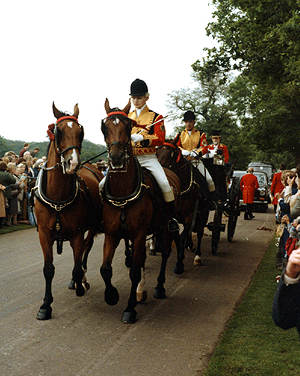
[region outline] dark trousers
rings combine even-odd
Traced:
[[[245,215],[245,219],[252,219],[253,215],[252,211],[253,209],[253,205],[252,203],[248,203],[246,204]]]

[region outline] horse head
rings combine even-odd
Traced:
[[[71,174],[76,171],[80,164],[80,155],[82,143],[84,135],[84,131],[82,126],[78,122],[79,108],[77,103],[74,107],[74,111],[73,115],[69,115],[58,110],[53,101],[53,113],[57,120],[53,130],[53,140],[55,144],[57,154],[60,158],[60,163],[63,169],[63,173]]]
[[[182,160],[182,154],[180,149],[177,145],[178,137],[176,136],[174,140],[166,140],[163,145],[159,146],[157,149],[156,154],[160,163],[162,166],[167,168],[172,169],[176,168],[178,163]]]
[[[127,163],[129,158],[132,154],[131,137],[131,132],[133,120],[128,118],[128,114],[131,106],[130,101],[128,103],[122,111],[118,108],[110,108],[108,98],[105,101],[105,109],[107,114],[106,118],[102,120],[101,129],[105,139],[108,149],[108,157],[109,167],[113,170],[118,171],[126,169]]]

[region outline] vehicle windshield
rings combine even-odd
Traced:
[[[259,186],[261,187],[265,187],[267,184],[267,177],[265,173],[263,172],[254,172],[254,175],[257,177]],[[245,171],[237,170],[233,172],[233,176],[235,177],[242,178],[246,173],[247,175],[247,171]]]
[[[266,186],[267,184],[267,179],[265,174],[263,173],[254,172],[254,175],[257,177],[259,186],[262,187]]]

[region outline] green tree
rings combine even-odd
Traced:
[[[299,145],[300,131],[300,22],[300,0],[212,0],[215,7],[214,20],[207,26],[207,34],[213,37],[218,43],[218,47],[206,49],[207,57],[194,63],[192,68],[200,76],[209,76],[217,74],[222,76],[223,80],[227,80],[229,72],[236,70],[240,71],[243,78],[249,82],[252,90],[244,99],[248,101],[247,134],[259,151],[272,155],[276,153],[284,155],[288,152],[291,163],[300,163],[300,149]]]

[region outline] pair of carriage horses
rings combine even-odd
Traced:
[[[50,319],[52,314],[52,282],[55,271],[53,260],[53,245],[57,241],[57,252],[61,254],[63,241],[69,241],[73,250],[74,262],[72,277],[77,296],[83,296],[89,285],[86,279],[87,259],[96,234],[104,231],[105,235],[103,251],[103,260],[100,273],[105,283],[105,302],[110,305],[116,305],[119,299],[118,291],[112,284],[112,264],[114,253],[121,239],[125,239],[127,250],[126,264],[130,269],[131,288],[127,306],[122,315],[122,321],[126,323],[135,323],[137,314],[135,308],[139,299],[144,297],[143,285],[146,254],[146,237],[150,234],[155,234],[156,243],[161,252],[161,265],[154,296],[158,298],[166,298],[164,286],[167,261],[171,251],[171,245],[174,239],[177,249],[177,261],[174,272],[179,274],[184,272],[184,250],[192,230],[198,233],[198,242],[194,263],[200,262],[200,251],[201,239],[209,214],[209,209],[205,199],[201,194],[201,188],[195,178],[195,167],[183,157],[175,142],[168,142],[158,148],[157,155],[165,170],[176,197],[176,210],[179,221],[185,226],[182,234],[168,232],[168,221],[162,196],[156,183],[147,170],[142,170],[132,152],[131,137],[132,120],[127,116],[130,109],[130,101],[123,110],[116,108],[111,109],[107,98],[104,105],[107,116],[102,122],[101,128],[107,145],[109,168],[103,193],[99,195],[99,183],[103,177],[100,171],[90,163],[80,164],[80,154],[84,133],[83,127],[78,123],[79,107],[75,104],[73,116],[68,115],[58,110],[53,103],[53,112],[57,122],[47,128],[50,141],[48,148],[47,162],[40,172],[35,189],[35,197],[34,202],[39,238],[44,257],[45,296],[36,317],[41,320]]]

